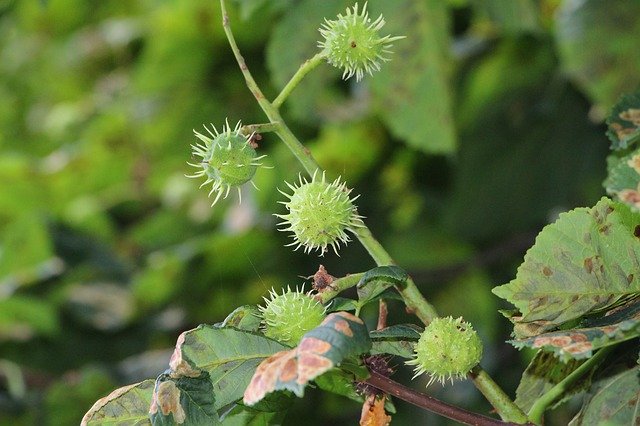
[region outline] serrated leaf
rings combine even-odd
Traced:
[[[607,135],[612,143],[611,148],[614,150],[624,149],[640,141],[640,91],[629,95],[624,95],[613,108],[607,119],[607,127],[608,125]]]
[[[151,421],[154,426],[187,424],[188,425],[212,425],[221,424],[214,403],[213,387],[207,373],[203,372],[199,377],[173,377],[168,374],[162,374],[156,381],[151,406],[149,410]]]
[[[341,363],[343,360],[370,350],[371,345],[366,326],[358,317],[346,312],[330,313],[321,324],[305,334],[296,348],[286,351],[279,352],[265,360],[259,365],[244,394],[244,404],[252,405],[260,401],[269,393],[279,390],[288,390],[301,397],[307,384],[312,380]]]
[[[408,274],[400,267],[393,265],[383,266],[374,268],[366,272],[357,284],[357,289],[360,305],[362,306],[372,300],[381,293],[393,285],[400,287],[404,286],[408,278]]]
[[[329,302],[326,307],[327,312],[348,311],[352,311],[357,308],[358,302],[352,299],[345,298],[341,297],[336,297]]]
[[[564,323],[611,307],[625,298],[640,291],[640,242],[637,236],[640,223],[640,214],[634,213],[625,205],[603,198],[592,208],[580,208],[561,214],[556,222],[545,227],[537,237],[534,246],[528,250],[514,280],[509,283],[492,289],[495,294],[515,305],[521,314],[511,317],[516,337],[525,338],[553,329]]]
[[[383,329],[371,331],[370,335],[372,342],[371,354],[388,354],[398,356],[407,359],[412,359],[414,356],[414,348],[416,343],[419,339],[422,331],[416,326],[412,324],[401,324],[388,327]]]
[[[555,36],[561,65],[564,72],[578,84],[596,104],[608,111],[621,94],[637,89],[640,79],[638,72],[640,65],[640,51],[637,47],[637,40],[640,29],[640,22],[637,18],[640,14],[640,3],[636,1],[620,2],[613,2],[598,0],[585,0],[577,2],[569,1],[562,2],[556,16]]]
[[[197,377],[202,370],[208,373],[215,395],[215,408],[219,409],[241,398],[257,366],[266,358],[287,347],[275,341],[251,332],[229,328],[220,328],[206,325],[202,325],[197,328],[185,332],[180,335],[170,362],[171,371],[174,376]]]
[[[98,400],[83,417],[81,424],[83,426],[113,425],[126,426],[150,425],[149,410],[153,396],[154,384],[154,380],[149,379],[142,382],[126,386],[115,390],[105,397]]]
[[[524,372],[516,391],[516,398],[515,402],[524,412],[528,412],[536,401],[550,389],[566,377],[577,368],[581,365],[583,361],[571,360],[567,362],[562,362],[550,352],[538,351]],[[585,375],[564,392],[562,398],[554,402],[552,408],[559,405],[576,394],[586,389],[590,384],[590,375]]]
[[[604,316],[600,320],[592,322],[590,327],[572,329],[543,334],[530,338],[511,341],[513,345],[519,348],[526,347],[550,351],[564,361],[571,359],[583,359],[591,357],[592,351],[640,336],[640,303],[636,302],[612,314]]]
[[[382,70],[369,78],[374,101],[379,115],[395,136],[405,140],[411,146],[428,153],[450,153],[456,150],[456,138],[452,105],[452,96],[449,84],[449,71],[451,66],[448,55],[450,46],[449,33],[449,15],[446,3],[439,0],[416,1],[408,0],[390,1],[369,1],[370,15],[377,16],[382,13],[387,24],[381,30],[383,34],[406,35],[407,39],[399,40],[393,43],[391,60],[382,65]]]
[[[593,385],[586,398],[580,411],[569,424],[570,426],[587,425],[637,425],[640,421],[640,382],[639,378],[640,368],[636,366],[631,369],[625,369],[614,374],[608,374],[604,376]]]
[[[227,316],[221,325],[222,328],[229,327],[247,331],[256,332],[260,330],[261,316],[259,309],[254,305],[244,305],[237,308]]]

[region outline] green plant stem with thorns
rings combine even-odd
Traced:
[[[223,24],[223,28],[231,48],[249,89],[273,126],[269,130],[274,131],[287,146],[310,176],[323,170],[313,157],[286,125],[279,112],[279,108],[305,75],[321,63],[324,57],[320,52],[301,66],[273,103],[266,98],[252,76],[238,47],[230,27],[229,19],[224,0],[220,0]],[[479,366],[475,368],[476,375],[470,374],[476,386],[490,402],[504,421],[520,423],[527,423],[527,417],[504,392]],[[410,277],[404,286],[397,289],[402,297],[408,311],[414,314],[427,326],[438,315],[434,307],[424,297]],[[395,264],[390,255],[374,237],[367,227],[363,226],[356,229],[356,236],[378,266],[391,265]]]

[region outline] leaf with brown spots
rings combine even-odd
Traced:
[[[287,347],[275,341],[253,332],[235,329],[230,327],[224,328],[206,325],[202,325],[194,329],[182,333],[179,337],[170,364],[172,377],[187,377],[198,376],[201,371],[207,372],[215,394],[215,406],[216,410],[242,398],[244,391],[257,367],[264,359]]]
[[[607,177],[603,183],[607,193],[621,201],[637,209],[640,209],[640,147],[629,153],[622,155],[615,153],[610,155],[607,159]]]
[[[516,306],[520,314],[508,316],[514,324],[514,332],[517,338],[525,338],[556,329],[564,323],[607,310],[622,303],[640,292],[640,240],[635,235],[636,226],[640,224],[640,213],[635,212],[625,205],[603,197],[593,208],[580,208],[561,214],[556,222],[545,227],[537,237],[534,246],[528,250],[514,280],[507,284],[494,288],[493,292]]]
[[[382,266],[374,268],[366,272],[357,284],[357,288],[360,307],[372,301],[380,294],[390,287],[394,285],[401,288],[404,287],[409,276],[406,271],[397,266],[391,265],[387,266]]]
[[[634,93],[623,96],[613,108],[607,120],[608,129],[607,134],[612,143],[611,147],[614,151],[624,149],[640,141],[640,92]]]
[[[585,399],[581,410],[571,422],[569,426],[590,425],[640,425],[640,382],[638,378],[640,367],[636,366],[630,369],[623,365],[615,365],[603,372],[591,388]]]
[[[109,424],[116,424],[124,426],[143,425],[150,425],[149,412],[149,407],[151,403],[153,394],[154,384],[154,380],[146,380],[139,383],[126,386],[115,390],[105,397],[98,400],[84,416],[81,423],[82,426],[89,426]]]
[[[515,402],[524,412],[528,412],[536,401],[543,395],[565,378],[581,365],[583,361],[573,360],[566,362],[562,362],[550,352],[538,351],[523,374],[517,389]],[[558,406],[578,393],[588,389],[591,382],[591,374],[587,374],[576,382],[572,383],[570,387],[566,388],[561,398],[555,400],[550,409]]]
[[[216,425],[221,423],[214,405],[213,387],[206,372],[203,372],[199,377],[186,377],[174,378],[167,374],[160,375],[156,382],[149,414],[153,425]]]
[[[279,390],[289,390],[302,398],[306,386],[310,381],[338,365],[344,360],[370,350],[371,343],[366,326],[358,317],[346,312],[337,312],[328,315],[320,325],[305,334],[296,348],[286,351],[281,351],[266,359],[258,366],[252,379],[244,394],[244,404],[253,405],[263,399],[267,394]]]
[[[574,359],[578,360],[591,357],[592,351],[640,336],[640,301],[636,301],[622,309],[598,319],[590,321],[586,328],[571,329],[543,334],[533,337],[510,341],[517,348],[528,347],[535,349],[541,349],[551,352],[563,361]]]

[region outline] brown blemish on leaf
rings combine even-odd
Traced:
[[[564,347],[571,344],[572,343],[572,339],[570,337],[566,336],[556,336],[551,338],[550,344],[553,346],[558,347]]]
[[[295,357],[295,349],[282,351],[276,353],[262,361],[258,366],[251,380],[244,393],[243,400],[246,405],[253,405],[261,400],[268,393],[272,392],[275,388],[278,379],[282,369],[287,364],[289,360]]]
[[[179,334],[181,335],[178,337],[175,349],[171,357],[169,365],[171,370],[170,376],[174,378],[183,377],[199,377],[202,372],[190,366],[182,357],[182,346],[185,342],[186,334],[187,333],[191,332],[189,331]]]
[[[334,328],[338,331],[345,335],[349,337],[353,337],[353,331],[352,331],[348,322],[344,320],[336,320],[334,324]]]
[[[297,358],[292,357],[287,359],[283,366],[279,375],[279,380],[282,382],[288,382],[293,380],[297,377],[297,373],[298,367]]]
[[[550,267],[546,266],[544,266],[542,270],[543,275],[544,275],[548,277],[554,274]]]
[[[640,238],[640,225],[636,225],[634,229],[634,236],[638,238]]]
[[[640,174],[640,155],[634,155],[627,161],[627,165],[638,173]]]
[[[573,342],[583,342],[588,341],[588,338],[582,333],[572,333],[570,336]]]
[[[627,280],[628,284],[631,284],[634,278],[634,274],[630,274],[627,276]]]
[[[532,348],[539,348],[546,345],[550,344],[551,339],[548,337],[538,337],[534,339],[532,346]]]
[[[597,230],[602,234],[607,235],[611,234],[610,233],[611,224],[606,224],[602,226]]]
[[[589,233],[585,233],[584,236],[583,240],[586,244],[590,244],[591,242],[591,234]]]
[[[329,359],[319,355],[307,352],[298,354],[298,377],[296,381],[299,384],[305,384],[332,368],[334,366],[333,362]]]
[[[571,300],[571,304],[572,303],[576,302],[579,298],[579,296],[577,295],[573,295],[570,300]]]
[[[307,337],[303,338],[298,347],[298,353],[307,352],[312,352],[318,354],[323,354],[329,351],[332,347],[330,343],[313,337]]]
[[[619,112],[619,117],[623,120],[631,122],[636,126],[640,126],[640,109],[634,108],[630,108],[620,113]]]
[[[340,316],[344,318],[349,321],[354,322],[358,324],[364,324],[364,322],[358,317],[348,312],[344,311],[340,311],[331,314],[327,317],[323,323],[327,323],[335,316]]]
[[[603,326],[605,327],[601,327],[602,332],[608,335],[615,334],[618,330],[618,328],[614,326]]]
[[[622,140],[633,134],[636,130],[636,128],[632,127],[627,127],[623,126],[619,123],[611,123],[610,128],[615,132],[618,139]]]
[[[151,414],[156,413],[158,408],[164,416],[168,416],[169,414],[173,414],[173,418],[176,423],[181,424],[185,422],[186,414],[180,403],[180,391],[172,380],[162,382],[158,385],[156,391],[153,396],[153,400],[150,411]]]
[[[586,258],[583,263],[584,268],[587,272],[587,273],[591,274],[593,270],[593,258],[589,257],[590,258]]]
[[[631,189],[625,189],[617,193],[620,200],[626,203],[640,208],[640,194],[638,191]]]
[[[586,353],[592,350],[593,349],[593,345],[589,342],[579,342],[577,343],[568,345],[562,348],[563,351],[572,354],[579,354]]]

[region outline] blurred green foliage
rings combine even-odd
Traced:
[[[218,2],[211,0],[102,0],[0,0],[0,361],[0,425],[76,424],[91,404],[117,386],[156,376],[165,369],[178,333],[199,324],[220,322],[235,306],[258,303],[270,288],[299,285],[323,263],[334,276],[363,271],[375,266],[358,243],[320,260],[282,247],[289,239],[275,231],[274,211],[282,213],[276,188],[299,174],[301,168],[273,135],[265,134],[259,146],[274,169],[260,170],[255,180],[260,192],[247,188],[240,206],[233,196],[213,207],[196,182],[186,179],[193,129],[225,120],[253,123],[264,120],[246,87],[224,37]],[[487,342],[486,368],[491,372],[512,364],[497,377],[507,390],[513,390],[525,365],[519,354],[504,345],[507,323],[497,314],[498,302],[489,289],[510,279],[533,235],[560,211],[594,203],[601,196],[607,146],[602,117],[622,93],[636,89],[640,81],[640,51],[637,47],[638,19],[623,26],[618,19],[640,17],[640,2],[535,0],[369,1],[372,16],[384,11],[389,33],[406,35],[381,73],[358,84],[340,81],[340,71],[324,65],[304,81],[283,109],[293,128],[332,176],[342,175],[361,197],[357,204],[372,230],[443,314],[464,315]],[[299,64],[315,52],[319,24],[350,4],[342,0],[237,0],[231,4],[232,25],[248,65],[268,97],[274,97]],[[359,416],[359,406],[344,399],[311,391],[305,400],[297,401],[284,423],[353,424]],[[446,391],[446,399],[481,411],[489,406],[465,383]],[[394,424],[446,423],[400,402]],[[390,320],[396,324],[409,318],[392,300]],[[375,309],[363,310],[364,317],[375,322]],[[570,417],[558,409],[554,418],[561,423]]]

